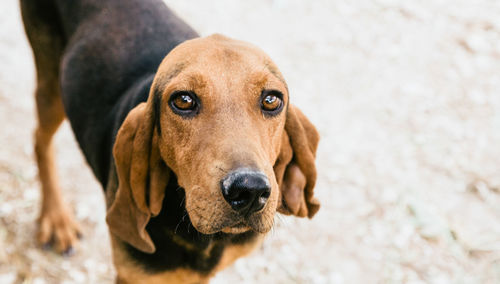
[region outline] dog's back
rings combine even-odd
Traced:
[[[21,0],[22,13],[26,31],[34,53],[38,79],[37,100],[58,108],[56,102],[62,98],[65,113],[69,120],[81,148],[95,175],[105,188],[107,181],[113,140],[117,130],[128,112],[137,104],[147,99],[151,83],[158,66],[167,53],[181,42],[198,36],[192,29],[175,15],[159,0],[84,0],[78,1],[56,0]]]

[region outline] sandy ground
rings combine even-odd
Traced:
[[[275,228],[260,249],[217,276],[213,283],[358,283],[500,283],[500,2],[487,0],[363,1],[293,0],[223,1],[172,1],[167,3],[203,35],[218,32],[254,43],[267,51],[280,67],[289,84],[293,101],[312,119],[322,135],[318,156],[319,180],[315,191],[324,206],[313,220],[299,220],[287,217],[278,218]],[[109,241],[104,220],[105,211],[101,190],[87,167],[66,122],[56,138],[58,161],[64,193],[84,228],[85,237],[75,256],[67,258],[37,248],[34,242],[35,222],[39,209],[39,191],[32,149],[34,72],[31,53],[22,29],[17,0],[3,0],[0,5],[0,181],[0,283],[112,283],[114,273],[110,259]]]

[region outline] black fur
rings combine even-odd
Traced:
[[[114,138],[122,122],[130,110],[138,104],[147,100],[151,83],[159,65],[168,52],[183,41],[197,37],[197,33],[170,11],[161,0],[88,0],[78,1],[56,0],[60,18],[66,38],[68,39],[61,67],[61,83],[64,107],[76,137],[87,160],[101,184],[106,188]]]
[[[146,271],[153,272],[157,272],[174,269],[180,267],[192,269],[204,273],[209,273],[218,263],[222,255],[224,247],[230,244],[241,244],[252,240],[256,237],[256,233],[250,231],[246,233],[236,235],[223,233],[218,233],[210,235],[202,234],[195,230],[185,209],[184,200],[184,190],[178,186],[175,175],[169,181],[167,188],[162,210],[158,216],[151,219],[146,228],[156,246],[156,252],[152,254],[142,252],[127,244],[127,250],[132,258]],[[190,249],[172,240],[172,236],[185,242],[189,243]]]

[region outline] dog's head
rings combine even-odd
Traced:
[[[152,86],[148,101],[137,106],[130,112],[119,130],[113,151],[119,183],[115,198],[106,216],[112,233],[144,252],[154,252],[155,248],[145,228],[151,216],[156,216],[161,211],[169,176],[175,173],[179,185],[184,189],[186,210],[193,225],[200,233],[209,234],[218,232],[239,233],[251,230],[264,234],[271,229],[275,212],[311,218],[319,208],[319,202],[313,197],[313,189],[316,179],[314,160],[319,137],[314,127],[298,109],[289,103],[288,88],[279,70],[266,54],[254,46],[218,35],[191,40],[181,44],[169,53],[160,65]]]

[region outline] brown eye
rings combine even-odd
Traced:
[[[261,103],[261,107],[265,114],[273,116],[273,115],[277,115],[281,110],[283,105],[282,96],[281,92],[275,91],[263,91],[262,95],[261,96],[262,98]]]
[[[179,115],[186,116],[191,117],[189,116],[193,116],[198,113],[199,107],[198,99],[193,92],[185,91],[178,91],[171,95],[169,102],[170,106],[174,112]]]
[[[178,95],[173,101],[173,105],[174,103],[175,107],[181,110],[188,110],[193,108],[195,104],[193,99],[190,95],[186,95],[182,94],[184,95]]]

